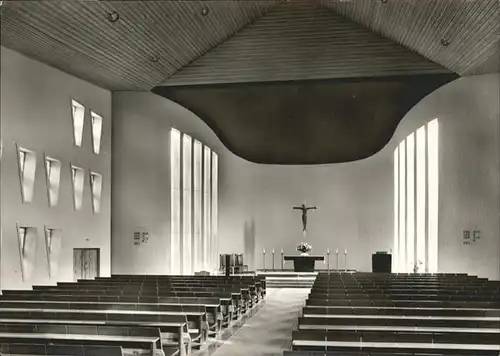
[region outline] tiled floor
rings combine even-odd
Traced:
[[[292,330],[296,327],[298,315],[304,305],[309,289],[293,288],[295,289],[268,289],[266,301],[265,305],[240,328],[233,336],[217,349],[213,356],[281,356],[283,351],[290,347]]]

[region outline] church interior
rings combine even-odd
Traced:
[[[500,0],[75,0],[56,1],[0,0],[1,29],[0,148],[0,355],[107,356],[500,356]]]

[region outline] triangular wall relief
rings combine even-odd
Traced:
[[[85,107],[77,101],[73,100],[71,102],[71,108],[72,120],[74,135],[74,144],[77,146],[81,146],[82,142],[84,122]]]
[[[34,193],[34,187],[36,168],[36,153],[34,152],[19,146],[17,146],[18,159],[18,163],[20,182],[22,201],[26,203],[32,202]]]
[[[18,240],[20,256],[20,261],[22,272],[22,277],[23,281],[27,281],[31,280],[31,279],[36,261],[37,237],[37,230],[35,227],[23,226],[18,225],[17,229],[18,233]]]
[[[60,229],[50,228],[46,227],[45,230],[46,250],[49,274],[49,278],[55,277],[58,273],[59,257],[61,249],[62,243],[62,230]]]
[[[85,176],[84,171],[82,168],[72,165],[71,164],[72,180],[74,200],[74,206],[75,210],[80,210],[82,207],[83,199],[84,177]]]
[[[60,182],[61,168],[61,162],[57,160],[50,157],[45,157],[45,162],[46,176],[49,205],[51,207],[57,206],[58,202]]]
[[[103,120],[101,116],[92,111],[91,112],[92,134],[93,147],[93,151],[96,155],[100,153],[100,149],[102,132]]]
[[[101,195],[102,191],[102,175],[99,174],[94,172],[90,172],[91,190],[92,194],[92,198],[93,210],[96,214],[100,212]]]

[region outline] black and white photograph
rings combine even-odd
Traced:
[[[500,0],[0,0],[0,356],[500,356]]]

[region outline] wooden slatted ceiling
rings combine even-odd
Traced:
[[[264,79],[274,76],[279,79],[348,77],[369,74],[380,69],[379,75],[439,71],[432,61],[462,76],[500,71],[500,2],[496,0],[385,0],[307,0],[312,5],[295,6],[303,0],[274,0],[214,0],[192,1],[162,0],[158,1],[4,1],[1,10],[1,37],[2,45],[22,53],[106,88],[124,90],[148,90],[164,82],[182,68],[189,66],[173,77],[171,83],[198,83],[215,81],[205,73],[215,67],[228,82]],[[379,47],[381,54],[375,51],[384,36],[429,60],[424,61],[401,51],[388,51],[384,57],[385,47]],[[362,43],[361,39],[367,39],[366,29],[380,35],[374,43]],[[107,13],[116,10],[121,14],[118,22],[110,23],[106,18]],[[282,43],[277,47],[278,28],[286,28]],[[352,21],[360,26],[341,24],[338,16]],[[342,57],[338,48],[341,44],[351,55]],[[262,53],[271,53],[269,46],[277,46],[273,56],[266,58]],[[371,70],[354,68],[356,63],[371,66]],[[303,50],[294,53],[291,48],[303,45]],[[212,59],[218,56],[226,63],[214,63]],[[387,71],[392,56],[395,69]],[[202,8],[209,8],[208,16],[202,16]],[[449,40],[449,46],[442,46],[441,39]],[[217,48],[221,43],[232,51]],[[207,58],[202,61],[196,60],[207,53]],[[290,78],[285,75],[285,68],[290,70]],[[158,56],[159,60],[153,63],[150,58]],[[333,13],[329,16],[324,11],[324,7]],[[246,57],[259,59],[252,63]],[[243,34],[249,30],[254,37]],[[237,68],[242,71],[232,76]],[[313,33],[321,36],[315,39]],[[321,52],[321,42],[325,45]]]
[[[274,8],[250,26],[239,32],[199,59],[170,77],[163,85],[188,85],[205,84],[274,81],[367,77],[394,75],[450,73],[447,69],[402,46],[363,27],[353,21],[337,15],[332,11],[307,0],[295,0],[286,2]]]
[[[259,17],[279,0],[259,0],[255,1],[59,1],[36,1],[4,2],[2,9],[2,45],[106,88],[117,90],[149,90],[183,67]],[[106,19],[107,14],[116,10],[120,15],[119,21],[112,23]],[[203,7],[210,11],[207,16],[202,15]],[[157,62],[150,61],[152,57],[159,57]]]
[[[324,6],[347,18],[351,19],[384,36],[391,39],[437,63],[461,75],[482,74],[500,71],[500,1],[496,0],[387,0],[385,3],[379,0],[351,0],[347,1],[327,0],[318,0]],[[444,47],[441,43],[442,38],[449,41],[449,45]]]

